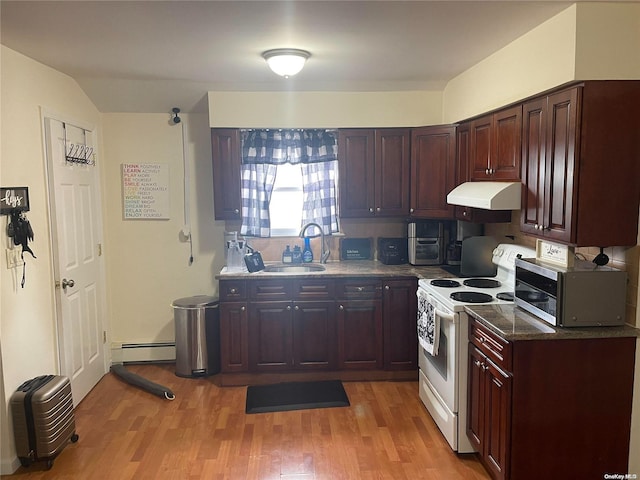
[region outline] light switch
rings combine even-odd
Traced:
[[[23,265],[25,263],[21,257],[21,251],[16,248],[6,248],[7,264],[7,268],[9,269],[18,267]]]

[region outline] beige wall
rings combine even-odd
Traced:
[[[1,69],[1,130],[0,183],[4,186],[28,186],[31,208],[28,217],[34,231],[34,240],[30,245],[38,259],[27,258],[25,287],[20,287],[22,268],[7,269],[4,250],[11,246],[7,235],[0,235],[0,286],[1,292],[0,333],[1,373],[5,395],[0,400],[2,410],[1,438],[2,448],[2,472],[8,471],[16,463],[11,436],[10,422],[6,421],[8,398],[24,380],[39,375],[58,372],[56,320],[54,304],[54,283],[50,242],[50,228],[46,174],[41,123],[41,108],[62,113],[69,119],[100,128],[100,114],[73,79],[2,46],[0,51]],[[3,216],[1,229],[6,228],[6,221]]]
[[[393,127],[435,125],[442,123],[442,92],[424,91],[412,92],[208,92],[210,127],[271,128],[325,128],[372,127]]]
[[[579,4],[577,8],[576,31],[576,43],[575,78],[580,79],[640,79],[640,55],[638,51],[640,44],[640,2],[615,4],[595,3]]]
[[[173,312],[170,305],[174,299],[201,294],[217,295],[217,282],[214,278],[224,264],[221,247],[223,240],[224,222],[214,222],[210,136],[207,114],[183,114],[181,124],[173,124],[167,114],[105,114],[103,118],[105,145],[105,202],[108,206],[105,219],[106,253],[108,260],[108,291],[112,325],[111,340],[116,348],[122,343],[174,342]],[[169,165],[170,187],[170,220],[124,220],[122,214],[121,163],[163,163]],[[187,134],[187,161],[191,179],[190,204],[194,262],[189,266],[190,245],[181,234],[184,223],[184,177],[182,135],[183,125]]]
[[[450,81],[444,89],[444,123],[451,123],[483,113],[529,96],[574,79],[576,13],[575,4],[529,32]]]

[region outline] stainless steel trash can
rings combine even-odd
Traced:
[[[219,303],[217,298],[204,295],[176,299],[172,304],[174,311],[176,352],[176,375],[183,377],[197,377],[213,375],[220,372],[220,352]]]

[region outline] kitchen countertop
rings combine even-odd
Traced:
[[[498,335],[510,341],[599,338],[618,337],[640,337],[640,330],[628,325],[617,327],[566,328],[554,327],[512,304],[492,305],[466,305],[465,310]],[[375,260],[352,260],[326,263],[324,271],[296,273],[288,272],[268,272],[262,271],[251,273],[247,271],[227,272],[225,267],[215,278],[229,280],[290,277],[305,278],[327,277],[334,278],[353,276],[395,277],[436,278],[449,278],[454,276],[437,266],[414,266],[409,264],[397,265],[387,265]],[[283,265],[279,262],[269,262],[264,265]]]
[[[375,260],[350,260],[346,261],[332,262],[325,263],[325,271],[319,271],[299,273],[285,272],[269,272],[261,271],[252,273],[246,272],[227,272],[225,267],[215,279],[246,279],[269,278],[280,278],[284,276],[301,278],[328,277],[361,276],[392,277],[441,278],[451,277],[453,276],[437,266],[414,266],[409,264],[397,265],[387,265]],[[265,264],[283,265],[278,262],[270,262]],[[315,261],[312,265],[319,265]]]
[[[496,334],[509,341],[536,340],[577,339],[623,337],[640,337],[640,330],[629,325],[609,327],[582,327],[562,328],[552,326],[514,305],[506,304],[498,305],[468,305],[464,307],[467,312]]]

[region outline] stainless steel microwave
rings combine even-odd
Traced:
[[[574,267],[566,268],[548,264],[535,259],[515,258],[515,301],[516,305],[553,325],[563,327],[604,326],[624,325],[627,276],[626,272],[605,266],[598,266],[591,262],[576,260]]]

